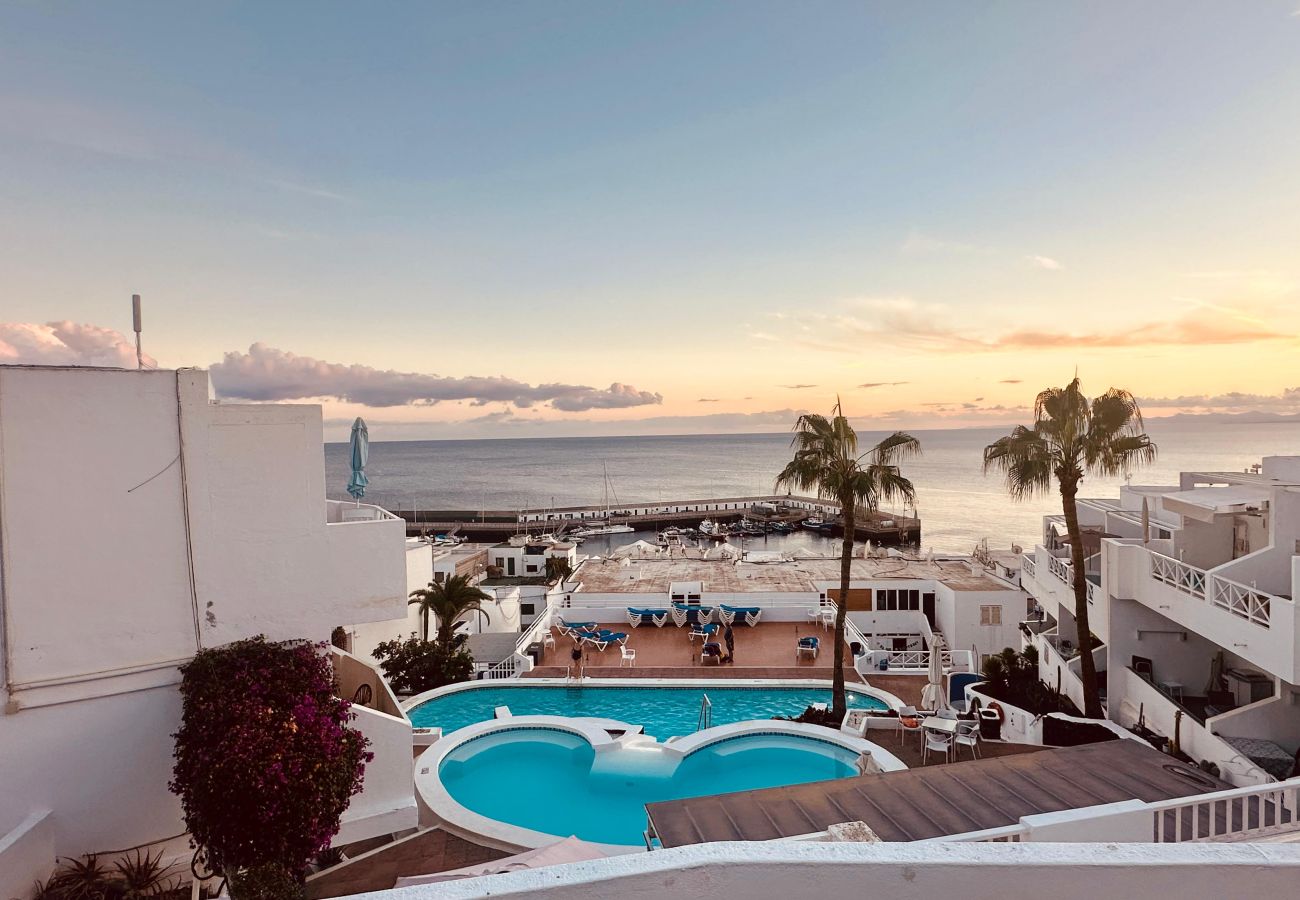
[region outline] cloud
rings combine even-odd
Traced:
[[[43,324],[25,323],[0,323],[0,364],[71,366],[87,366],[137,368],[134,342],[117,331],[89,324],[61,321]],[[155,359],[146,355],[143,359],[148,367],[156,366]]]
[[[898,381],[896,382],[885,382],[863,383],[856,386],[860,389],[870,389],[885,386],[897,386],[909,384],[911,382],[903,381]]]
[[[499,436],[505,428],[513,435],[525,434],[530,437],[657,435],[787,432],[805,410],[788,408],[750,413],[721,412],[695,415],[669,415],[612,421],[582,417],[559,419],[538,419],[516,415],[509,410],[461,420],[435,421],[404,419],[386,420],[379,415],[366,417],[372,441]],[[324,420],[327,440],[347,441],[353,419],[349,417],[337,417]]]
[[[815,384],[792,384],[790,385],[780,385],[780,387],[793,390],[801,390],[819,387]]]
[[[785,343],[828,352],[861,353],[865,347],[883,343],[895,348],[932,353],[940,353],[1077,348],[1111,349],[1156,346],[1223,345],[1295,339],[1294,331],[1277,327],[1278,315],[1266,320],[1239,307],[1188,301],[1188,310],[1156,321],[1138,322],[1113,330],[1071,331],[1026,329],[1000,330],[996,323],[975,325],[962,321],[957,311],[944,304],[919,302],[907,297],[856,298],[842,302],[838,312],[786,314],[809,329],[786,329]]]
[[[1267,325],[1233,324],[1223,318],[1190,313],[1172,320],[1137,324],[1117,331],[1072,333],[1049,331],[1022,330],[1009,333],[996,339],[995,347],[1023,349],[1073,347],[1112,348],[1171,345],[1223,345],[1287,339],[1290,335],[1274,330]]]
[[[1022,383],[1022,379],[1004,379],[998,382],[1004,384],[1018,384]]]
[[[719,402],[719,398],[699,398],[696,402],[703,403],[715,403]]]
[[[1300,386],[1282,389],[1278,394],[1265,394],[1234,392],[1209,395],[1205,394],[1170,397],[1139,397],[1139,405],[1144,408],[1164,408],[1227,411],[1248,411],[1263,410],[1300,411]]]
[[[1062,267],[1058,261],[1049,257],[1038,255],[1030,255],[1026,257],[1038,267],[1046,270],[1055,271],[1060,270]]]
[[[445,401],[468,401],[477,406],[500,401],[521,409],[544,403],[564,412],[624,408],[662,403],[662,395],[616,382],[605,388],[556,383],[532,385],[502,376],[448,377],[326,362],[255,343],[247,353],[229,352],[209,369],[215,389],[224,397],[261,401],[279,401],[318,398],[331,398],[372,407],[387,407],[434,404]]]

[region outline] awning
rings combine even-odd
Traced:
[[[1211,522],[1214,515],[1244,511],[1249,507],[1259,508],[1270,501],[1270,493],[1261,487],[1248,485],[1231,485],[1225,486],[1196,488],[1162,495],[1162,505],[1166,511],[1178,513],[1202,521]]]

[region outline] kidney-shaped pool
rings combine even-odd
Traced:
[[[751,731],[713,741],[684,754],[640,736],[597,751],[583,735],[559,728],[507,726],[461,743],[443,757],[437,772],[442,787],[455,803],[485,818],[558,838],[574,835],[585,840],[612,845],[640,845],[646,822],[645,803],[833,779],[857,774],[858,749],[803,734]]]

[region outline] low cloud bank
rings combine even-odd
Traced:
[[[455,377],[377,369],[369,366],[332,363],[254,343],[247,353],[229,352],[209,370],[217,392],[223,397],[259,401],[278,401],[327,398],[378,408],[417,405],[431,405],[446,401],[468,401],[477,406],[500,402],[522,409],[544,404],[565,412],[626,408],[661,404],[662,395],[617,382],[606,388],[559,383],[533,385],[503,376],[477,376]]]

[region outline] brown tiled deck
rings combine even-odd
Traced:
[[[349,896],[353,894],[392,889],[398,877],[438,873],[504,858],[510,854],[504,851],[475,844],[437,828],[433,828],[392,844],[310,880],[306,886],[309,900]]]
[[[901,741],[895,730],[870,729],[865,737],[897,757],[911,769],[922,768],[921,737],[914,733],[906,735],[906,741]],[[1038,752],[1048,749],[1043,746],[980,741],[980,759],[994,759]],[[963,746],[950,762],[969,761],[972,757],[970,749]],[[940,754],[931,754],[926,767],[949,764]]]
[[[689,627],[675,627],[671,622],[662,628],[651,626],[630,627],[624,624],[602,624],[604,628],[629,633],[628,647],[636,650],[635,667],[621,667],[618,645],[610,645],[604,652],[588,647],[584,648],[583,664],[589,677],[616,675],[635,677],[693,677],[680,670],[701,669],[710,677],[789,677],[786,672],[797,671],[793,677],[831,678],[834,632],[812,623],[763,623],[752,627],[744,625],[734,628],[736,662],[732,664],[701,664],[700,659],[702,639],[689,639]],[[556,646],[545,651],[540,666],[561,677],[572,663],[573,640],[557,635]],[[822,644],[817,659],[797,658],[796,648],[799,637],[817,636]],[[752,673],[754,668],[780,670],[781,674],[768,676]],[[673,669],[678,671],[656,676],[650,670]],[[845,659],[851,672],[851,659],[846,648]]]

